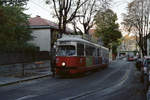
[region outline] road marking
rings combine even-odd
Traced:
[[[119,83],[109,88],[109,87],[101,91],[100,90],[102,89],[100,88],[99,88],[95,90],[88,91],[75,96],[69,97],[62,99],[63,100],[73,100],[77,99],[91,95],[93,95],[97,93],[98,92],[101,92],[100,95],[103,96],[107,94],[111,93],[119,89],[120,89],[121,86],[126,82],[129,77],[129,75],[131,71],[132,70],[127,70],[125,74]],[[114,71],[113,73],[109,74],[108,77],[113,74],[115,72],[116,72],[118,71]]]
[[[26,95],[28,96],[24,96],[17,99],[15,100],[23,100],[35,97],[39,96],[37,95]]]
[[[106,95],[113,92],[118,90],[118,88],[119,90],[121,86],[126,82],[129,77],[129,74],[131,70],[127,70],[125,74],[119,83],[111,87],[112,88],[107,88],[99,92],[101,92],[100,96],[101,94],[101,96]]]

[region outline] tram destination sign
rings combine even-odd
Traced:
[[[60,41],[59,44],[62,45],[71,45],[71,42],[64,41]]]

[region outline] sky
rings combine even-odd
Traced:
[[[47,5],[45,4],[45,0],[29,0],[29,1],[26,7],[28,9],[24,12],[30,15],[32,16],[30,17],[35,17],[37,15],[42,16],[40,17],[45,18],[52,21],[56,22],[56,19],[53,17],[52,12],[50,12],[52,8],[51,8]],[[111,9],[116,13],[117,13],[118,19],[117,23],[118,21],[119,25],[122,21],[123,20],[122,13],[126,13],[127,11],[127,4],[133,0],[112,0]]]
[[[32,16],[30,17],[35,17],[37,15],[42,16],[40,17],[45,18],[52,21],[56,20],[57,19],[53,18],[51,11],[50,13],[51,9],[47,4],[46,6],[45,1],[47,0],[29,0],[26,7],[28,9],[24,12],[30,15]]]
[[[123,20],[122,13],[127,13],[127,6],[130,1],[131,3],[131,0],[113,0],[113,2],[111,8],[116,14],[117,12],[118,22],[119,23]]]

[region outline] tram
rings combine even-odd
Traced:
[[[56,45],[57,43],[56,49],[57,47],[56,60],[56,75],[73,74],[83,73],[88,71],[95,70],[102,68],[106,68],[108,66],[109,60],[109,50],[106,48],[93,42],[88,40],[89,39],[84,39],[82,36],[78,35],[65,35],[61,37],[63,38],[58,39]]]

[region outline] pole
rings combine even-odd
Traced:
[[[50,63],[50,68],[52,73],[52,77],[55,77],[55,61],[56,63],[55,58],[56,60],[55,55],[55,51],[53,47],[54,45],[54,41],[52,40],[53,38],[53,33],[54,31],[52,29],[51,33],[50,37],[51,37],[50,50],[50,58],[51,56]]]
[[[150,50],[149,52],[150,48],[150,42],[149,44],[150,40],[150,39],[147,39],[147,56],[149,56],[150,54]]]
[[[52,64],[52,32],[50,28],[50,42],[49,40],[50,44],[49,43],[50,47],[49,52],[50,60],[50,72],[52,72],[51,68]]]

